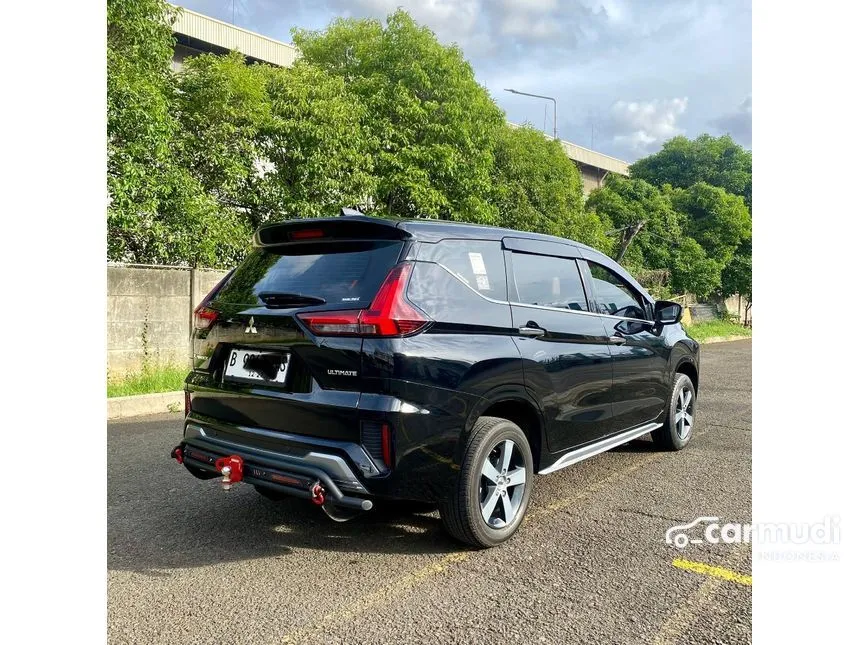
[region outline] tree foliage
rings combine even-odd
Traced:
[[[675,253],[673,254],[670,267],[672,288],[677,293],[693,293],[702,299],[710,296],[720,287],[721,271],[720,263],[709,257],[704,249],[694,239],[684,236],[679,243]]]
[[[748,210],[741,198],[722,189],[703,182],[699,182],[686,189],[679,189],[672,191],[672,201],[675,207],[682,215],[683,226],[685,233],[697,241],[709,256],[717,262],[721,268],[727,264],[739,244],[751,237],[751,218]]]
[[[364,109],[362,117],[371,147],[374,182],[372,210],[399,216],[426,216],[485,223],[494,223],[498,217],[491,203],[492,144],[495,133],[504,122],[502,113],[485,90],[475,81],[473,72],[458,47],[441,45],[428,28],[420,26],[403,10],[396,10],[383,24],[375,20],[337,19],[323,31],[293,30],[294,39],[307,61],[343,79],[349,92]]]
[[[751,240],[741,244],[723,270],[721,278],[721,292],[726,296],[739,294],[752,302],[752,257]]]
[[[726,137],[672,138],[659,152],[632,164],[631,179],[611,174],[583,205],[581,175],[559,144],[531,127],[510,128],[457,47],[441,45],[429,29],[416,24],[404,10],[397,10],[384,21],[337,19],[322,31],[295,30],[294,37],[304,56],[289,69],[249,63],[238,51],[223,57],[207,55],[187,59],[180,74],[171,72],[172,22],[178,10],[162,0],[108,0],[108,258],[121,261],[219,266],[233,265],[245,254],[252,231],[266,220],[327,215],[341,206],[357,206],[369,214],[443,218],[547,233],[583,242],[611,255],[624,253],[623,263],[638,275],[648,276],[661,290],[690,291],[702,297],[739,292],[751,299],[751,154]]]
[[[505,125],[499,128],[494,149],[494,164],[493,173],[494,195],[492,200],[499,213],[499,224],[505,227],[527,231],[534,231],[563,237],[600,247],[605,245],[604,225],[597,216],[583,213],[582,180],[578,169],[567,157],[558,141],[547,139],[544,134],[530,126],[511,128]]]
[[[631,177],[642,179],[656,186],[668,184],[676,188],[688,188],[701,181],[724,189],[726,192],[743,197],[747,207],[752,208],[752,153],[734,142],[728,134],[719,137],[703,134],[693,140],[679,135],[665,142],[661,151],[641,159],[630,166]]]
[[[112,260],[167,264],[180,263],[220,266],[236,261],[251,232],[234,211],[220,209],[181,162],[182,128],[175,111],[176,81],[170,69],[173,46],[171,26],[176,10],[160,0],[108,0],[107,70],[108,74],[108,257]]]
[[[345,205],[358,205],[372,193],[374,182],[371,172],[373,165],[362,124],[363,108],[346,90],[343,80],[301,60],[289,68],[276,68],[265,65],[247,65],[242,55],[235,52],[225,57],[200,56],[190,60],[180,76],[179,116],[183,126],[185,163],[207,192],[223,206],[238,209],[252,229],[271,219],[319,216]]]
[[[632,268],[667,269],[681,235],[679,218],[669,198],[658,189],[640,179],[629,179],[619,175],[609,175],[601,186],[589,195],[586,205],[587,210],[593,212],[605,222],[608,228],[616,232],[612,237],[608,253],[616,256],[623,237],[624,230],[642,224],[642,228],[631,241],[624,256],[624,264]]]

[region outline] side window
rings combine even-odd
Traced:
[[[418,260],[434,262],[444,267],[480,294],[488,298],[506,301],[506,281],[503,254],[500,241],[464,240],[449,239],[433,244],[423,243],[418,255]]]
[[[642,302],[637,292],[620,277],[602,265],[588,261],[595,292],[594,297],[600,313],[630,318],[646,319],[646,313]]]
[[[549,256],[544,256],[513,252],[511,256],[513,271],[512,300],[520,303],[583,311],[588,311],[587,301],[582,282],[575,260]]]

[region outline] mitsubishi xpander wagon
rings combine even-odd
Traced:
[[[500,544],[515,532],[526,514],[534,479],[650,433],[657,447],[680,451],[691,439],[699,378],[699,347],[680,326],[681,306],[652,298],[618,263],[582,244],[541,234],[431,220],[388,220],[344,212],[340,217],[287,221],[261,227],[249,256],[211,291],[195,312],[192,371],[186,380],[186,411],[183,438],[171,455],[198,478],[220,477],[225,489],[244,481],[269,498],[296,496],[318,504],[335,519],[347,519],[385,501],[426,502],[438,506],[443,524],[453,537],[481,548]]]

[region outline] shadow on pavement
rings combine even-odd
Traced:
[[[262,497],[249,485],[241,484],[228,492],[221,491],[218,479],[202,481],[193,478],[184,467],[169,459],[169,451],[177,442],[178,432],[171,432],[172,419],[155,419],[108,427],[108,536],[108,569],[136,571],[159,575],[160,569],[206,566],[248,559],[297,556],[297,564],[309,556],[295,549],[364,553],[391,553],[440,554],[463,550],[464,546],[447,537],[436,513],[414,513],[399,507],[380,506],[345,523],[331,521],[319,507],[300,499],[273,501]]]

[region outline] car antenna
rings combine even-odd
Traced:
[[[353,216],[357,215],[362,216],[365,214],[360,211],[356,209],[345,207],[341,207],[340,212],[340,216]]]

